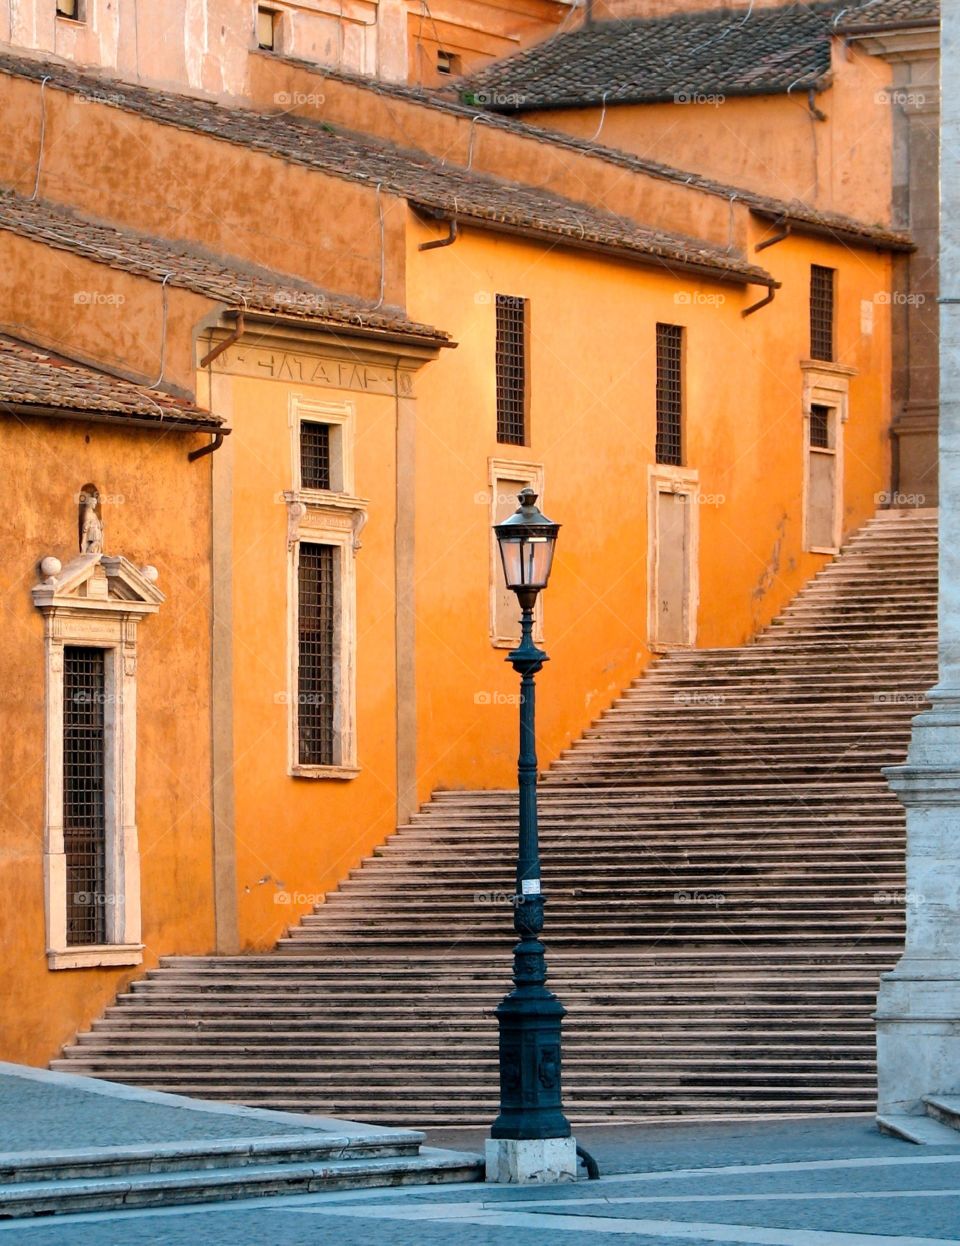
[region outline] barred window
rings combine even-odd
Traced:
[[[830,422],[831,408],[824,405],[812,404],[810,414],[810,444],[812,448],[831,449],[830,430]]]
[[[330,426],[326,424],[302,419],[300,426],[300,450],[301,488],[308,489],[331,490],[331,447]]]
[[[66,862],[67,942],[68,946],[106,943],[106,906],[105,885],[106,838],[104,786],[105,778],[105,738],[104,729],[105,671],[103,649],[64,646],[63,751],[63,831]]]
[[[524,298],[497,294],[496,299],[496,368],[497,442],[521,445],[527,444],[527,302]]]
[[[335,636],[336,614],[335,547],[301,542],[299,549],[297,712],[297,741],[299,764],[304,765],[332,765],[336,763],[334,719],[336,641]]]
[[[682,426],[683,402],[683,327],[658,323],[656,327],[656,462],[679,466],[683,463]]]
[[[811,269],[810,296],[810,353],[813,360],[833,361],[834,357],[835,285],[836,269],[812,264]]]

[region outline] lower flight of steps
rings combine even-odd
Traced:
[[[960,1146],[960,1092],[950,1095],[930,1095],[923,1102],[924,1114],[909,1115],[893,1113],[878,1115],[877,1122],[882,1132],[919,1144]]]
[[[573,1120],[871,1110],[875,1102],[873,1011],[879,974],[894,964],[903,943],[904,816],[880,769],[905,757],[910,725],[936,675],[936,515],[885,511],[867,524],[754,643],[739,648],[674,652],[656,664],[548,771],[540,792],[550,982],[570,1011],[564,1027],[564,1087]],[[497,1095],[495,1004],[508,986],[517,801],[513,791],[443,791],[283,939],[272,956],[166,958],[72,1045],[54,1067],[182,1093],[408,1125],[486,1123],[495,1115]]]
[[[481,1180],[483,1171],[478,1156],[420,1147],[421,1135],[384,1130],[382,1136],[362,1137],[312,1134],[198,1141],[132,1146],[92,1147],[67,1151],[0,1155],[0,1220],[108,1210],[179,1205],[380,1186],[417,1185]]]

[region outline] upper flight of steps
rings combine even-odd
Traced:
[[[540,803],[550,984],[569,1009],[563,1032],[566,1109],[574,1121],[671,1115],[871,1110],[875,1100],[873,1010],[879,973],[896,961],[903,940],[904,816],[880,769],[905,757],[910,724],[936,674],[936,514],[884,512],[868,523],[753,644],[738,648],[674,652],[656,664],[546,773]],[[120,998],[53,1066],[159,1089],[401,1125],[489,1122],[496,1113],[497,1085],[495,1005],[509,984],[517,797],[510,791],[446,791],[437,797],[265,956],[168,958]]]

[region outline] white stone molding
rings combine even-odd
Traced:
[[[356,581],[355,558],[361,547],[360,535],[367,521],[369,501],[354,496],[355,482],[354,458],[356,410],[354,401],[323,400],[294,393],[289,397],[288,420],[291,436],[291,474],[295,486],[282,494],[287,507],[288,591],[288,686],[286,697],[288,708],[288,773],[295,777],[315,779],[353,779],[358,773],[356,731]],[[298,686],[299,631],[298,626],[298,588],[299,550],[302,542],[334,546],[339,553],[335,561],[336,591],[336,651],[334,729],[336,762],[332,765],[304,765],[299,761]],[[329,425],[331,490],[306,489],[302,484],[300,457],[301,424],[304,420]]]
[[[849,381],[858,374],[856,369],[839,363],[817,360],[805,360],[801,362],[802,382],[803,452],[802,517],[803,548],[808,552],[834,554],[838,551],[842,538],[844,483],[844,428],[849,417]],[[807,538],[811,507],[811,456],[816,454],[833,457],[834,464],[833,513],[830,527],[831,539],[828,543],[814,543]],[[814,405],[830,408],[833,446],[827,450],[811,447],[811,412]]]
[[[656,464],[648,466],[648,492],[647,625],[648,645],[653,652],[661,652],[692,647],[696,645],[699,596],[699,471],[688,467]],[[664,550],[659,525],[659,494],[685,494],[689,499],[689,529],[685,553],[686,597],[686,622],[684,639],[680,643],[663,640],[659,637],[658,589],[661,561]]]
[[[508,491],[515,497],[525,485],[533,488],[539,496],[539,505],[543,506],[544,480],[543,463],[498,457],[488,459],[489,563],[489,633],[493,647],[513,649],[520,641],[520,607],[516,607],[516,628],[514,636],[506,634],[498,606],[498,598],[504,589],[502,579],[502,563],[493,527],[502,513],[500,509],[501,495],[506,492],[505,482],[518,482],[519,488]],[[537,596],[534,617],[534,637],[537,642],[543,642],[543,593]]]
[[[367,519],[368,501],[359,498],[329,497],[322,505],[304,493],[291,491],[284,494],[288,509],[288,686],[286,697],[288,709],[288,772],[295,777],[315,779],[352,779],[358,774],[356,726],[356,556],[360,547],[359,534]],[[332,546],[338,551],[334,561],[336,581],[335,599],[336,623],[335,699],[334,710],[335,763],[331,765],[306,765],[299,761],[298,693],[299,630],[298,623],[299,575],[299,553],[302,542]]]
[[[80,555],[61,569],[56,558],[45,558],[40,567],[45,579],[32,589],[33,601],[45,618],[45,811],[44,866],[47,957],[51,969],[138,964],[142,959],[139,851],[136,818],[136,707],[137,629],[141,617],[156,612],[165,598],[155,584],[155,568],[139,569],[123,557],[93,553]],[[103,649],[105,661],[105,799],[104,803],[106,851],[105,893],[107,942],[102,945],[67,945],[67,876],[63,821],[64,645]]]
[[[289,422],[292,440],[291,449],[292,455],[294,490],[303,494],[305,499],[326,502],[333,493],[348,498],[355,492],[354,454],[356,409],[354,401],[328,401],[292,394],[289,400]],[[330,464],[331,490],[304,490],[302,484],[300,454],[300,427],[302,422],[313,422],[328,425],[330,429]]]

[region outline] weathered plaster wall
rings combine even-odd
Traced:
[[[730,205],[726,198],[660,176],[624,169],[615,164],[486,123],[484,116],[453,112],[325,76],[322,71],[289,64],[276,58],[261,56],[252,59],[251,97],[260,106],[297,112],[306,117],[376,134],[402,146],[416,146],[436,156],[506,179],[551,189],[559,194],[725,247],[744,248],[747,236],[747,210],[741,205]],[[684,167],[679,153],[672,153],[666,163]]]
[[[309,383],[320,361],[332,373],[341,361],[349,374],[357,363],[345,352],[300,345],[294,350],[271,349],[269,370],[257,346],[231,348],[212,365],[220,402],[228,403],[232,419],[231,619],[229,636],[222,638],[232,649],[232,728],[236,879],[240,947],[268,949],[282,932],[391,833],[396,822],[396,671],[394,633],[395,438],[397,405],[393,394]],[[354,779],[297,779],[289,774],[291,584],[288,579],[288,511],[281,494],[294,487],[290,403],[292,396],[355,404],[356,495],[370,502],[355,563],[357,582],[357,732],[360,772]]]
[[[5,606],[0,658],[5,717],[0,805],[3,809],[4,843],[0,863],[0,941],[5,950],[0,1013],[0,1059],[42,1064],[105,1008],[126,982],[169,952],[204,953],[213,947],[211,864],[209,713],[209,498],[210,459],[187,463],[186,452],[207,439],[45,419],[22,420],[5,412],[0,420],[0,450],[8,496],[0,570],[0,598]],[[52,553],[66,563],[77,551],[77,489],[90,480],[100,486],[107,550],[157,567],[166,602],[141,625],[138,638],[138,746],[137,811],[141,856],[144,965],[136,969],[48,970],[46,962],[43,868],[44,790],[44,620],[29,596],[40,558]]]
[[[103,99],[85,98],[48,87],[45,93],[45,126],[40,194],[111,222],[173,238],[189,238],[209,249],[375,301],[380,295],[381,249],[377,189],[281,161],[255,149],[154,122],[111,106],[108,89]],[[41,125],[40,84],[0,74],[0,123],[10,140],[0,153],[0,182],[28,194],[35,184]],[[382,193],[387,281],[386,301],[402,301],[404,256],[403,217],[393,196]]]
[[[19,48],[52,54],[78,64],[115,70],[128,79],[238,97],[246,92],[250,53],[256,49],[255,4],[218,0],[82,0],[83,21],[57,16],[53,0],[11,0],[0,14],[0,40]],[[572,13],[570,0],[523,0],[509,6],[485,0],[443,0],[427,13],[418,0],[270,0],[270,8],[279,14],[276,29],[276,49],[310,61],[392,81],[434,82],[437,78],[437,50],[441,48],[461,57],[464,70],[504,55],[550,33]]]
[[[811,114],[806,94],[764,96],[692,95],[664,103],[610,106],[604,118],[600,107],[535,111],[523,115],[526,121],[582,137],[596,136],[603,144],[786,200],[795,198],[824,209],[844,213],[868,222],[887,223],[891,220],[892,98],[890,65],[834,40],[833,85],[813,98],[825,121]]]
[[[542,762],[550,762],[651,660],[647,639],[647,472],[654,459],[655,323],[661,321],[686,325],[687,463],[700,472],[699,645],[741,644],[772,618],[825,560],[802,551],[801,513],[803,438],[800,361],[809,353],[808,300],[810,262],[834,264],[839,268],[839,359],[862,372],[851,383],[851,418],[846,428],[844,531],[850,532],[874,512],[889,479],[889,309],[873,299],[890,281],[887,258],[794,238],[762,254],[784,286],[773,304],[745,320],[740,313],[750,299],[741,293],[663,273],[555,252],[548,257],[529,245],[464,231],[457,245],[421,255],[414,246],[427,232],[411,226],[410,310],[427,318],[442,311],[460,346],[426,370],[420,383],[417,460],[418,703],[421,799],[437,786],[510,785],[515,770],[515,678],[488,637],[489,457],[543,463],[546,513],[564,524],[553,579],[545,600],[545,631],[551,662],[544,672],[537,722]],[[497,444],[495,437],[493,294],[522,294],[530,299],[532,442],[524,448]],[[458,567],[456,576],[436,576],[438,506],[456,543],[441,556]],[[861,303],[870,301],[873,334],[862,333]]]

